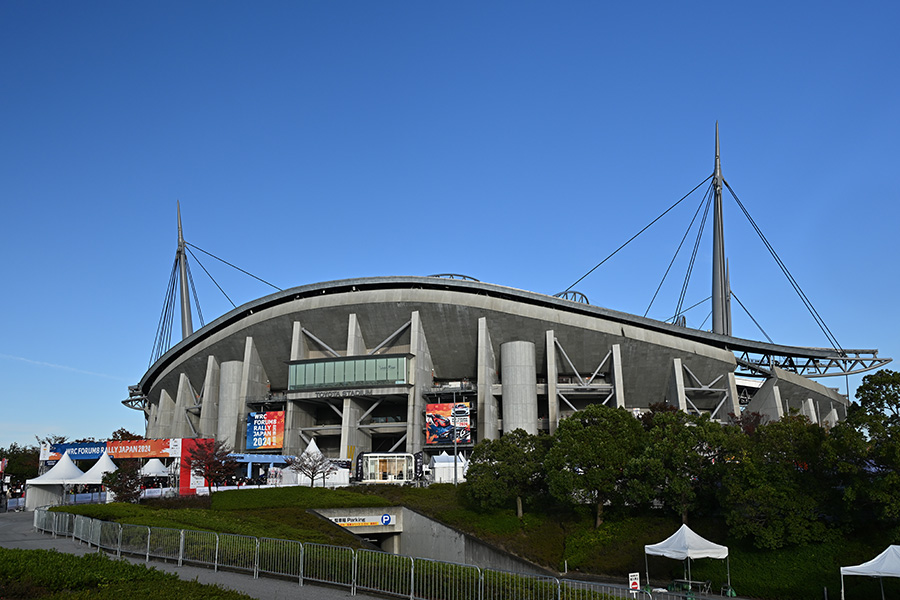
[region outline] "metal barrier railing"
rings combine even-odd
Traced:
[[[182,548],[181,544],[182,536],[182,530],[167,528],[155,527],[151,527],[148,542],[147,556],[169,560],[181,561],[182,553]]]
[[[215,569],[218,565],[219,541],[219,537],[216,533],[203,531],[183,530],[183,537],[184,540],[182,554],[182,562],[186,562],[210,566]]]
[[[119,555],[124,553],[144,556],[146,560],[149,560],[148,552],[149,548],[150,528],[146,526],[123,524],[122,526],[119,549]]]
[[[259,561],[258,572],[272,575],[294,577],[302,584],[303,544],[297,541],[268,538],[260,538]]]
[[[482,580],[481,600],[503,600],[514,597],[518,600],[557,600],[559,591],[559,580],[554,577],[485,569],[483,573]]]
[[[117,552],[120,547],[120,542],[119,535],[122,527],[117,523],[111,522],[105,522],[101,521],[98,546],[101,549],[113,552]]]
[[[252,572],[256,578],[258,575],[258,565],[259,543],[258,538],[248,536],[229,534],[219,534],[219,547],[218,566]]]
[[[304,545],[302,573],[303,580],[307,580],[344,586],[353,589],[354,581],[353,575],[355,564],[355,552],[350,548],[309,543]]]
[[[58,535],[64,535],[119,556],[123,553],[178,562],[245,571],[257,578],[260,573],[273,576],[296,578],[300,586],[308,581],[348,587],[355,596],[357,589],[414,600],[556,600],[602,600],[648,598],[652,600],[679,600],[690,597],[680,593],[632,591],[623,586],[480,568],[476,566],[386,553],[377,551],[286,540],[191,530],[121,524],[39,508],[35,510],[33,525],[36,530]]]
[[[411,597],[420,600],[467,600],[480,597],[482,570],[478,566],[419,558],[414,558],[413,588]]]
[[[389,595],[412,598],[413,561],[412,557],[391,554],[370,550],[356,550],[356,577],[355,588],[378,592]]]

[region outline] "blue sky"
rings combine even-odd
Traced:
[[[712,172],[715,122],[720,124],[723,173],[844,348],[878,348],[883,356],[900,357],[897,297],[900,102],[898,5],[888,2],[845,3],[361,2],[6,2],[0,3],[0,192],[4,214],[0,354],[0,447],[50,434],[105,437],[120,426],[143,432],[142,416],[119,404],[147,368],[176,246],[175,207],[181,201],[186,240],[283,288],[349,277],[457,272],[489,282],[551,294],[563,290]],[[724,210],[732,288],[775,342],[826,347],[828,343],[730,198]],[[577,286],[595,305],[643,314],[701,198],[696,194]],[[267,287],[202,256],[201,260],[238,305],[270,292]],[[674,312],[689,253],[683,250],[649,316],[665,319]],[[232,307],[195,263],[194,274],[207,323]],[[686,306],[709,296],[711,239],[702,240]],[[756,339],[763,336],[737,306],[733,306],[735,335]],[[688,313],[688,325],[700,327],[709,304]],[[843,377],[820,381],[846,391]]]

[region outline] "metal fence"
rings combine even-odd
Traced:
[[[247,572],[255,577],[263,575],[296,579],[299,585],[311,582],[347,587],[353,595],[359,590],[414,600],[603,600],[623,599],[680,600],[696,596],[665,592],[632,591],[623,586],[480,568],[475,566],[345,547],[191,530],[121,524],[40,508],[34,511],[34,529],[58,536],[65,536],[113,554],[139,556],[148,561],[152,558],[189,564]]]

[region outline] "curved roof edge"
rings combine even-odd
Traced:
[[[782,355],[796,357],[828,358],[839,357],[839,353],[832,349],[781,345],[738,338],[679,326],[640,316],[524,290],[482,282],[421,276],[386,276],[328,281],[295,287],[268,295],[241,305],[209,323],[172,347],[147,369],[138,386],[143,389],[147,380],[153,378],[180,354],[217,331],[258,311],[313,295],[334,294],[354,291],[393,288],[426,289],[441,289],[497,297],[524,303],[549,307],[568,312],[591,316],[684,338],[729,351]],[[878,353],[873,349],[844,349],[845,353]]]

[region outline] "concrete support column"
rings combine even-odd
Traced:
[[[495,439],[499,437],[498,409],[496,399],[493,394],[493,385],[498,382],[496,376],[497,370],[496,359],[485,317],[478,319],[477,378],[477,437],[476,442],[485,439]]]
[[[201,438],[215,438],[217,432],[220,378],[220,368],[219,363],[213,355],[209,355],[207,363],[207,368],[203,388],[203,393],[198,431]]]
[[[241,376],[243,369],[243,361],[227,361],[220,364],[219,404],[218,409],[218,418],[215,438],[236,449],[236,443],[242,423],[244,413],[241,395]]]
[[[159,437],[157,433],[158,427],[158,419],[159,403],[150,403],[150,412],[146,428],[146,435],[147,439],[156,439]]]
[[[800,414],[807,417],[813,424],[818,424],[819,420],[814,401],[812,398],[808,398],[802,402],[800,410]]]
[[[308,347],[301,323],[295,321],[293,323],[291,343],[291,351],[290,360],[292,361],[308,359]]]
[[[741,412],[735,377],[734,373],[730,372],[727,376],[728,393],[729,397],[726,402],[727,410],[736,416],[740,416]],[[717,416],[721,421],[726,421],[727,414]]]
[[[536,435],[538,431],[535,352],[534,343],[526,341],[515,341],[502,344],[500,348],[501,358],[501,378],[503,386],[502,404],[503,408],[503,423],[504,433],[520,428],[532,435]]]
[[[355,313],[349,315],[347,346],[346,356],[357,356],[364,355],[367,350],[359,324],[357,315]]]
[[[623,372],[621,348],[620,344],[614,344],[611,348],[611,361],[609,373],[610,377],[609,379],[613,386],[614,390],[614,400],[616,408],[626,408],[626,398]]]
[[[828,411],[822,419],[821,425],[828,427],[831,427],[838,423],[839,419],[838,413],[834,405],[832,403]]]
[[[545,336],[545,351],[547,363],[547,394],[549,413],[549,432],[552,436],[558,427],[559,421],[559,400],[557,392],[558,378],[558,370],[555,332],[552,330],[547,330]]]
[[[344,398],[343,402],[340,453],[340,458],[353,460],[361,452],[371,452],[371,435],[358,427],[359,419],[367,408],[352,398]]]
[[[682,362],[680,358],[674,358],[671,372],[666,400],[668,404],[675,406],[682,411],[687,411],[687,402],[684,381],[684,374]]]
[[[419,312],[415,311],[411,314],[410,335],[410,351],[412,355],[409,375],[412,386],[409,391],[408,400],[406,451],[411,454],[422,450],[424,446],[424,412],[425,408],[424,391],[433,387],[433,364]]]
[[[175,405],[170,436],[174,438],[191,438],[196,437],[188,422],[189,414],[187,410],[195,405],[196,399],[196,395],[190,382],[189,379],[185,373],[180,373],[179,378],[179,383],[176,395]]]
[[[160,393],[159,408],[157,422],[156,434],[158,438],[171,438],[172,424],[173,417],[175,413],[175,403],[169,394],[167,390],[163,389]]]
[[[784,406],[781,398],[780,391],[775,378],[769,378],[758,390],[746,407],[746,411],[761,413],[771,421],[780,420],[784,415]]]
[[[253,338],[248,336],[245,341],[245,349],[242,367],[240,388],[241,410],[235,447],[235,451],[243,451],[246,446],[245,428],[246,416],[249,412],[247,402],[260,402],[268,396],[269,390],[269,381],[254,343]]]

